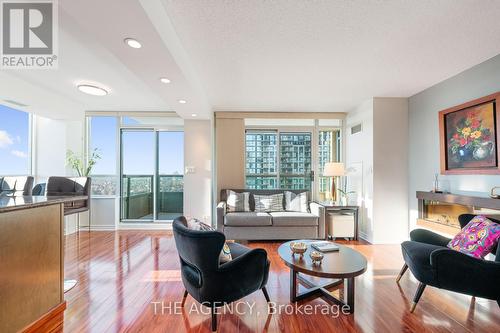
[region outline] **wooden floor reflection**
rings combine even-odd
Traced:
[[[66,278],[78,279],[78,285],[66,294],[67,306],[65,313],[64,332],[210,332],[210,315],[197,311],[189,311],[198,306],[189,296],[184,309],[179,306],[183,292],[178,259],[172,234],[167,231],[126,231],[108,232],[102,231],[69,235],[66,239]],[[500,310],[495,302],[470,297],[433,288],[427,288],[414,314],[409,313],[409,304],[418,283],[409,273],[404,276],[399,285],[394,282],[402,263],[399,245],[371,245],[360,242],[349,242],[348,245],[363,253],[369,261],[367,272],[356,279],[356,311],[353,316],[341,314],[337,317],[320,313],[313,314],[289,313],[270,314],[262,293],[257,292],[241,300],[255,305],[253,309],[242,314],[226,313],[219,316],[219,332],[495,332],[500,326]],[[271,299],[278,305],[289,306],[289,272],[277,255],[278,242],[250,242],[249,247],[265,247],[271,261],[268,289]],[[299,305],[311,304],[320,307],[327,304],[321,299],[300,302]],[[161,302],[165,311],[155,311],[154,302]]]

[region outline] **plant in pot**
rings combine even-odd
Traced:
[[[85,165],[83,157],[78,155],[71,150],[66,151],[68,152],[66,157],[68,167],[69,166],[76,172],[79,177],[88,177],[91,173],[92,169],[99,159],[102,159],[98,149],[96,147],[87,158],[87,164]]]

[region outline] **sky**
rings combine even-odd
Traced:
[[[122,135],[123,159],[123,173],[130,175],[153,175],[155,166],[155,131],[123,130]],[[109,175],[116,174],[116,134],[117,122],[115,117],[93,117],[91,125],[91,148],[98,148],[102,158],[98,161],[93,170],[93,174]],[[159,154],[159,174],[178,174],[182,175],[184,170],[184,132],[163,132],[158,132]]]
[[[30,159],[28,158],[29,150],[29,114],[0,104],[0,176],[7,175],[26,175],[30,173]]]

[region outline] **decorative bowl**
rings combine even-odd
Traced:
[[[312,251],[310,254],[310,258],[312,259],[312,263],[315,264],[315,263],[320,264],[321,264],[322,260],[324,256],[324,254],[320,252],[316,251]]]
[[[302,257],[303,255],[307,250],[307,244],[303,242],[291,242],[290,245],[291,250],[293,254],[293,255],[298,254]]]

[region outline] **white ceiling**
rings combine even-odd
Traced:
[[[140,111],[175,111],[187,119],[195,112],[201,118],[209,118],[211,110],[280,111],[347,111],[373,96],[409,96],[500,53],[500,1],[441,0],[387,1],[352,0],[307,1],[301,0],[247,1],[161,0],[59,0],[59,70],[0,70],[0,99],[10,99],[29,105],[25,110],[56,118],[79,118],[85,110]],[[75,85],[84,82],[101,84],[112,92],[106,97],[87,96],[76,90]],[[131,49],[122,42],[125,37],[136,37],[144,46],[140,49]],[[159,82],[161,75],[170,78],[173,83],[165,85]],[[180,105],[178,99],[186,99],[189,103]]]

